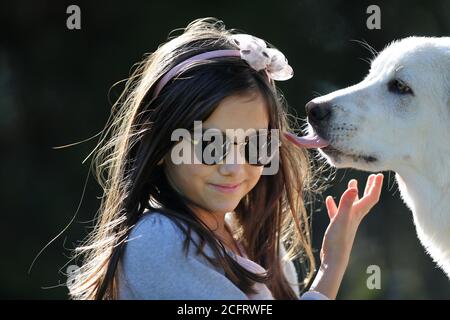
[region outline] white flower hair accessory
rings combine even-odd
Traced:
[[[263,40],[254,36],[246,34],[236,34],[231,36],[231,40],[239,47],[240,55],[242,59],[246,60],[251,67],[258,71],[265,69],[268,74],[273,80],[282,81],[287,80],[293,77],[293,70],[285,56],[278,50],[273,48],[267,48],[266,42]]]

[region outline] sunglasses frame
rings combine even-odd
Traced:
[[[192,137],[192,131],[190,131],[191,135],[189,138],[190,142],[194,145],[194,149],[197,157],[202,164],[208,165],[225,164],[223,161],[231,151],[231,144],[235,145],[239,147],[239,152],[242,152],[242,146],[249,146],[250,149],[250,142],[257,137],[258,142],[261,140],[260,136],[267,136],[266,141],[269,139],[269,143],[264,144],[267,145],[272,143],[272,138],[271,131],[267,129],[261,129],[255,130],[258,134],[246,135],[245,137],[245,141],[240,143],[233,141],[235,137],[231,138],[223,131],[216,129],[202,129],[200,140],[194,139]],[[255,158],[251,158],[250,150],[246,147],[244,155],[245,163],[254,166],[262,166],[267,167],[278,151],[278,149],[282,144],[278,138],[278,147],[270,156],[266,156],[264,163],[259,161],[260,157],[256,162],[252,161]],[[225,151],[221,153],[219,158],[212,156],[213,161],[209,162],[204,156],[205,152],[208,148],[212,151],[220,150]],[[220,136],[222,143],[220,146],[214,145],[217,136]],[[259,143],[257,143],[256,148],[257,155],[259,156],[261,151]],[[201,150],[197,149],[201,144]],[[260,134],[261,130],[265,133]],[[197,153],[201,151],[200,155]],[[205,141],[205,135],[207,139]]]

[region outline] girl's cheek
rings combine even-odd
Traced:
[[[179,172],[180,180],[182,180],[184,185],[187,186],[190,184],[196,184],[199,179],[201,179],[201,171],[199,170],[195,167],[197,165],[183,165],[183,166]]]
[[[247,175],[249,179],[249,186],[251,190],[258,182],[261,176],[263,171],[263,167],[260,167],[248,165],[249,166]]]
[[[261,176],[263,171],[263,169],[265,167],[260,166],[252,166],[252,171],[253,169],[255,177],[258,181]]]
[[[214,181],[213,179],[215,175],[214,172],[214,166],[209,166],[201,164],[190,164],[192,165],[188,165],[186,174],[184,176],[185,181],[186,179],[186,183],[192,185],[193,183],[196,184],[202,185],[205,183],[209,183]]]

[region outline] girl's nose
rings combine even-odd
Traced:
[[[237,175],[243,173],[246,162],[243,147],[243,145],[239,144],[232,144],[231,147],[230,152],[226,155],[224,163],[219,165],[219,169],[221,174],[228,175],[232,175],[230,174]]]

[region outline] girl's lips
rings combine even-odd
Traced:
[[[241,183],[237,183],[239,184],[229,185],[224,185],[210,184],[214,189],[221,192],[230,193],[234,192],[240,188]]]

